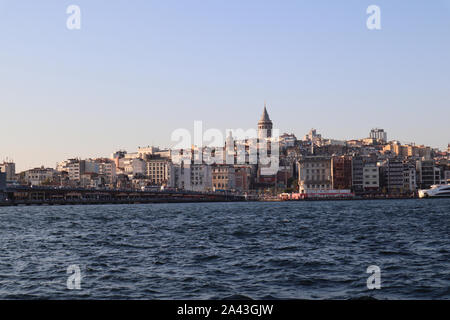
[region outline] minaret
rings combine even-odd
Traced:
[[[273,126],[272,122],[269,117],[268,113],[266,109],[266,103],[264,103],[264,108],[263,113],[261,118],[258,122],[258,138],[270,138],[272,135],[272,126]],[[265,129],[266,133],[263,133]]]

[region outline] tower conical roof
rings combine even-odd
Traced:
[[[268,122],[272,121],[270,119],[265,105],[264,104],[264,108],[262,116],[260,120],[260,122]]]

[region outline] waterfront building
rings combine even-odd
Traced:
[[[440,170],[436,166],[434,160],[417,160],[416,163],[417,179],[417,183],[420,189],[428,189],[432,185],[438,184],[441,182],[440,175]]]
[[[347,156],[333,156],[331,160],[331,171],[332,185],[332,189],[351,189],[352,185],[352,161],[351,157]]]
[[[81,178],[81,177],[85,172],[85,162],[84,160],[76,159],[71,159],[69,163],[67,164],[67,168],[69,176],[69,180],[75,182],[80,182]]]
[[[212,191],[213,187],[212,166],[205,164],[196,164],[189,162],[183,162],[185,163],[173,165],[170,173],[168,186],[172,188],[176,188],[186,190],[200,192]]]
[[[292,179],[294,176],[294,172],[295,172],[294,168],[296,168],[296,161],[295,163],[291,162],[286,158],[280,158],[280,162],[279,169],[277,173],[276,182],[277,187],[280,188],[287,189],[285,188],[290,188],[292,183]]]
[[[5,173],[6,175],[6,181],[14,181],[16,180],[15,175],[16,177],[15,167],[15,163],[11,162],[4,162],[0,164],[0,172]]]
[[[147,178],[151,180],[154,185],[167,185],[169,181],[169,177],[171,172],[172,167],[172,163],[170,159],[157,157],[150,157],[152,158],[147,158],[146,163],[146,172]]]
[[[394,158],[390,158],[383,162],[381,168],[383,176],[383,185],[386,189],[389,194],[403,193],[404,183],[404,165],[402,161]]]
[[[40,186],[52,183],[55,170],[51,168],[46,168],[42,167],[29,170],[28,170],[23,173],[24,181],[27,184],[34,186]]]
[[[362,193],[364,190],[364,161],[362,156],[357,155],[352,157],[352,188],[355,193]]]
[[[307,156],[301,158],[298,162],[298,168],[299,176],[298,180],[299,190],[300,193],[304,193],[310,190],[327,190],[332,189],[331,172],[331,157],[325,156]]]
[[[405,161],[404,166],[404,187],[403,187],[405,191],[413,192],[416,191],[417,187],[416,176],[416,168],[414,164]]]
[[[109,159],[105,158],[101,158],[95,160],[98,164],[98,174],[105,177],[106,179],[106,183],[111,185],[115,182],[117,178],[116,167],[115,162]]]
[[[212,185],[215,190],[235,190],[236,186],[235,168],[231,165],[214,165],[212,168]]]
[[[374,192],[379,191],[380,183],[379,166],[378,168],[377,163],[373,162],[368,162],[363,164],[363,187],[365,192]]]
[[[252,182],[254,178],[253,175],[254,170],[254,166],[250,165],[236,165],[234,166],[235,170],[235,189],[242,192],[247,191],[249,191],[252,187],[253,183]]]

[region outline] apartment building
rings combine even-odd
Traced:
[[[54,174],[55,170],[51,168],[47,168],[41,167],[39,168],[35,168],[24,172],[24,182],[33,186],[40,186],[46,183],[50,183],[53,179]]]
[[[382,167],[381,167],[383,175],[383,185],[386,189],[388,193],[402,193],[404,186],[404,165],[402,161],[397,159],[388,159],[382,163]]]
[[[302,193],[308,190],[325,190],[332,189],[331,170],[331,157],[323,156],[307,156],[301,158],[298,162],[298,166],[299,178],[298,182],[299,186],[299,191]]]
[[[352,188],[355,193],[362,193],[364,190],[364,158],[361,156],[354,156],[352,159]]]
[[[352,185],[352,161],[351,157],[347,156],[334,156],[331,160],[331,171],[332,185],[332,189],[351,189]]]
[[[363,185],[364,191],[378,191],[380,186],[380,179],[379,168],[375,162],[368,162],[363,165]]]
[[[417,188],[416,173],[416,168],[414,164],[406,162],[405,164],[404,162],[404,185],[403,187],[404,191],[414,192]]]
[[[428,189],[432,185],[438,184],[441,182],[440,175],[440,170],[436,166],[434,160],[418,160],[416,162],[417,180],[417,184],[420,189]]]
[[[212,185],[215,190],[234,190],[236,187],[236,183],[235,170],[234,166],[230,165],[214,165],[212,169]]]
[[[169,178],[172,166],[170,159],[164,158],[153,158],[146,161],[146,172],[147,178],[151,180],[154,185],[167,185],[169,181]]]

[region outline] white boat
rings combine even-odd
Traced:
[[[430,189],[423,190],[419,190],[418,192],[419,198],[438,197],[450,197],[450,184],[445,184],[447,185],[432,185]]]

